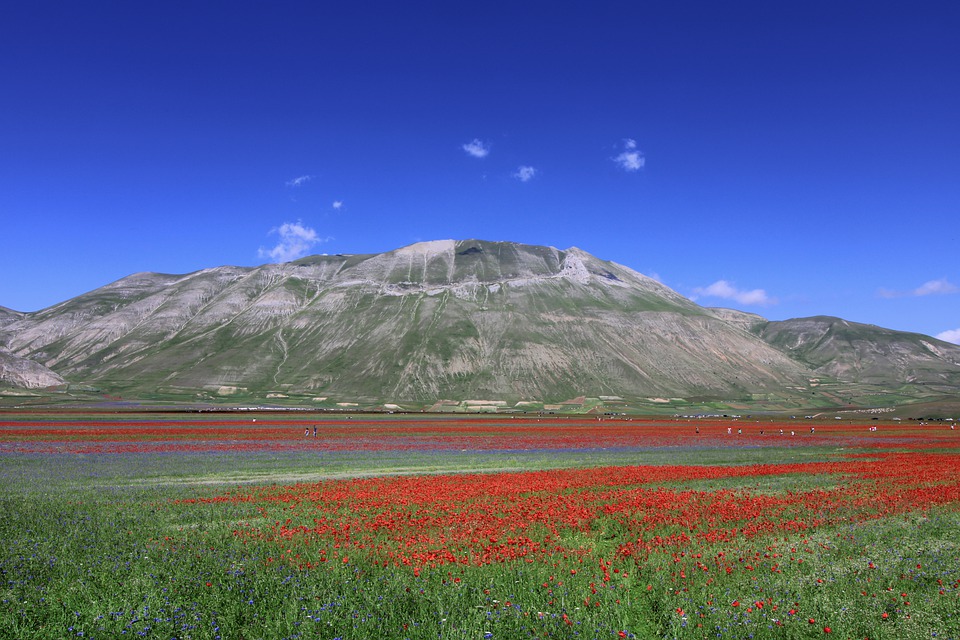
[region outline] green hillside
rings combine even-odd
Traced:
[[[923,384],[943,393],[960,388],[960,348],[929,338],[821,317],[773,323],[753,314],[701,307],[649,277],[573,248],[565,250],[505,242],[447,240],[419,243],[382,254],[320,256],[254,268],[220,267],[183,275],[139,273],[34,314],[0,314],[0,343],[15,357],[49,369],[74,387],[93,388],[127,397],[226,400],[294,397],[314,402],[406,403],[424,407],[443,399],[541,406],[577,398],[619,398],[656,407],[769,405],[784,407],[860,402],[881,392],[889,403],[926,395],[913,393]],[[821,393],[827,383],[840,385],[834,394]]]

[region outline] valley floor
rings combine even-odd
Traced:
[[[0,635],[19,638],[180,638],[801,638],[825,636],[891,638],[960,638],[960,542],[960,436],[951,423],[883,420],[741,420],[560,416],[337,416],[257,414],[66,413],[6,412],[0,416]]]

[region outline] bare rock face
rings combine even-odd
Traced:
[[[65,384],[64,379],[44,366],[30,360],[16,356],[3,349],[0,349],[0,386],[7,386],[16,388],[39,389],[59,386]]]
[[[381,254],[318,256],[253,268],[219,267],[184,275],[140,273],[36,313],[7,315],[0,327],[0,343],[19,358],[46,366],[71,382],[121,390],[127,395],[235,388],[255,393],[300,392],[318,396],[427,401],[443,398],[493,398],[509,400],[564,400],[582,395],[743,398],[784,389],[804,390],[817,366],[763,332],[767,320],[749,313],[703,308],[651,278],[573,247],[567,250],[502,242],[444,240],[419,243]],[[936,347],[951,353],[949,344],[938,342]]]

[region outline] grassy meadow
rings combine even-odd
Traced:
[[[960,638],[960,436],[946,423],[679,420],[666,418],[382,416],[94,414],[7,412],[0,419],[0,637],[21,638],[534,638]]]

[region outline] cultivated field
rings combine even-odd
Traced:
[[[329,416],[294,413],[38,413],[7,410],[0,420],[0,637],[21,638],[496,638],[865,638],[960,638],[960,433],[947,422],[644,419],[623,417],[491,416]]]

